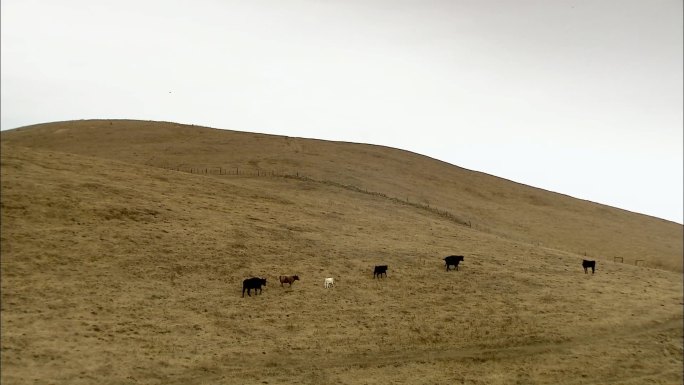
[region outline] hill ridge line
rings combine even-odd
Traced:
[[[645,256],[650,267],[681,272],[682,225],[673,222],[536,187],[479,171],[471,170],[412,151],[380,145],[285,136],[254,132],[237,131],[169,122],[106,119],[49,123],[2,133],[2,143],[92,157],[157,168],[183,169],[205,174],[248,173],[253,169],[255,176],[289,173],[309,178],[321,186],[335,186],[341,191],[353,191],[384,198],[403,207],[417,209],[424,215],[458,225],[466,225],[482,233],[523,244],[548,247],[573,254],[608,259],[618,256],[633,261]],[[210,165],[214,167],[198,169],[194,165]]]

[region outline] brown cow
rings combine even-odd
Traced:
[[[299,280],[299,279],[298,275],[294,275],[290,276],[279,276],[279,279],[282,287],[284,283],[288,283],[290,287],[292,286],[293,282]]]

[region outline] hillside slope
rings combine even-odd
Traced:
[[[333,184],[293,178],[197,175],[111,159],[29,148],[4,142],[1,149],[1,223],[2,383],[105,384],[253,384],[276,383],[321,384],[423,384],[446,383],[483,384],[670,384],[682,382],[682,274],[604,260],[595,275],[583,274],[579,256],[467,227],[437,213],[394,200]],[[261,295],[241,298],[241,280],[252,275],[268,277],[268,284]],[[445,272],[441,257],[454,253],[466,255],[459,271]],[[279,274],[298,274],[302,279],[290,288],[276,284]],[[389,264],[388,278],[372,279],[372,265]],[[336,277],[336,288],[323,289],[323,278]]]
[[[601,260],[613,260],[617,256],[630,265],[642,259],[646,266],[657,267],[681,272],[684,249],[683,225],[606,206],[535,188],[485,174],[464,169],[418,154],[386,147],[247,133],[160,122],[108,120],[84,120],[36,125],[2,133],[2,142],[11,144],[111,159],[129,163],[209,173],[230,172],[297,175],[382,194],[433,210],[444,211],[456,221],[467,224],[480,231]]]

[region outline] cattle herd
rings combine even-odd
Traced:
[[[242,297],[244,297],[245,291],[251,297],[250,291],[254,289],[255,295],[262,293],[262,286],[266,286],[266,278],[252,277],[253,278],[248,278],[243,281]],[[458,272],[459,263],[464,261],[464,256],[451,255],[444,258],[446,268],[446,272],[450,270],[450,266],[454,266]],[[383,274],[386,278],[387,276],[388,265],[375,265],[373,273],[373,278],[382,278]],[[283,287],[286,282],[290,288],[294,282],[299,280],[298,275],[291,275],[287,276],[278,276],[282,287]],[[596,261],[582,259],[582,265],[586,275],[588,272],[588,268],[591,268],[593,275],[595,271]],[[332,288],[335,284],[334,278],[329,277],[324,279],[324,288]]]

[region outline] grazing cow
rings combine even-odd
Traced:
[[[251,297],[250,291],[253,289],[255,290],[255,295],[256,295],[262,292],[262,286],[266,284],[266,278],[259,278],[253,277],[244,280],[243,283],[242,297],[244,297],[245,290],[247,290],[247,294]]]
[[[334,279],[332,278],[325,278],[324,283],[324,288],[329,288],[334,286]]]
[[[379,266],[375,266],[374,269],[373,278],[380,277],[384,274],[386,278],[387,274],[387,272],[388,266],[386,265],[377,265]]]
[[[451,255],[453,256],[448,256],[444,258],[444,259],[446,266],[446,271],[450,271],[449,266],[455,266],[455,267],[458,272],[458,268],[459,262],[463,262],[464,258],[463,256],[457,256]]]
[[[592,272],[592,274],[594,274],[596,262],[593,260],[584,260],[583,258],[582,265],[583,267],[586,275],[588,272],[588,268],[591,268]]]
[[[288,283],[290,287],[292,286],[293,282],[299,280],[299,277],[296,275],[293,275],[289,276],[279,276],[279,279],[282,287],[284,283]]]

